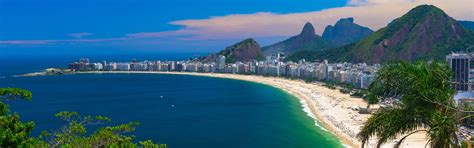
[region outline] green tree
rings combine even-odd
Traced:
[[[32,93],[28,91],[16,88],[0,88],[0,147],[8,147],[12,146],[23,145],[33,140],[28,136],[35,126],[34,122],[20,122],[20,116],[16,113],[11,114],[10,112],[9,105],[3,102],[21,99],[24,100],[32,100]]]
[[[137,122],[132,122],[115,126],[108,126],[100,128],[87,136],[87,126],[94,125],[104,124],[111,121],[109,118],[101,116],[81,116],[76,112],[63,111],[56,114],[55,116],[60,119],[66,121],[66,124],[61,128],[50,133],[45,131],[38,137],[40,138],[31,137],[30,134],[34,127],[34,122],[29,122],[25,123],[20,121],[18,113],[10,114],[9,105],[3,102],[8,101],[21,99],[28,100],[32,100],[32,93],[26,90],[15,88],[0,88],[0,147],[74,147],[134,147],[157,148],[166,148],[167,144],[156,144],[149,140],[134,143],[132,139],[136,136],[125,134],[135,130],[135,128],[140,124]]]
[[[87,126],[103,124],[107,123],[111,121],[109,118],[101,116],[86,116],[82,117],[76,112],[63,111],[56,114],[56,117],[66,121],[65,126],[51,133],[44,131],[42,134],[42,138],[44,138],[49,145],[53,147],[75,146],[86,147],[134,147],[138,146],[145,147],[158,147],[162,148],[167,146],[163,144],[159,145],[154,143],[150,140],[140,142],[137,144],[131,141],[136,137],[132,135],[128,136],[124,134],[134,131],[137,126],[139,126],[139,122],[131,122],[126,124],[122,124],[115,126],[108,126],[100,128],[93,133],[89,136],[86,136],[87,132]]]
[[[390,140],[400,138],[397,146],[401,144],[406,137],[412,134],[423,131],[427,133],[428,143],[435,147],[458,147],[456,135],[457,125],[456,115],[457,111],[455,102],[453,99],[454,91],[451,86],[450,80],[451,76],[451,71],[444,63],[434,63],[418,62],[414,64],[402,63],[391,63],[386,65],[377,72],[377,76],[369,89],[370,98],[374,103],[374,100],[382,100],[388,98],[399,100],[393,106],[379,109],[373,116],[368,119],[360,132],[357,136],[364,146],[373,135],[377,137],[378,146]]]
[[[370,105],[376,104],[380,101],[379,100],[373,93],[368,93],[367,95],[363,96],[363,98],[367,103],[367,107],[365,108],[369,109],[370,107]]]

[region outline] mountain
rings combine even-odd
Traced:
[[[318,50],[332,48],[336,46],[332,43],[323,39],[319,36],[315,34],[315,30],[312,24],[308,22],[304,25],[303,29],[300,34],[292,37],[286,40],[279,42],[275,44],[264,47],[262,49],[265,55],[269,55],[278,53],[279,52],[291,53],[300,50]]]
[[[359,62],[374,63],[382,63],[401,60],[411,62],[418,60],[444,60],[446,54],[453,52],[464,50],[469,47],[474,45],[474,33],[461,26],[457,21],[450,17],[437,7],[430,5],[419,5],[401,17],[394,20],[385,27],[375,32],[371,35],[357,42],[348,45],[333,49],[319,52],[312,54],[317,59],[327,59],[333,62],[345,61],[357,63]]]
[[[337,45],[343,45],[357,41],[368,36],[374,32],[370,29],[359,25],[354,23],[354,19],[351,17],[347,18],[345,18],[338,20],[334,26],[330,25],[326,27],[322,36],[323,39],[330,41],[336,44]]]
[[[472,21],[458,21],[459,25],[460,24],[465,28],[469,30],[474,31],[474,22]]]
[[[226,63],[233,63],[237,61],[246,62],[254,60],[262,60],[265,58],[264,57],[259,44],[253,39],[251,37],[240,42],[226,48],[215,54],[211,54],[210,56],[206,57],[206,61],[215,61],[218,55],[222,55],[226,57]]]

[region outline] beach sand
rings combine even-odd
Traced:
[[[80,72],[83,73],[144,73],[167,74],[202,76],[234,79],[239,80],[250,81],[268,85],[281,89],[297,97],[302,104],[304,109],[309,115],[320,123],[322,127],[326,129],[339,138],[343,144],[349,147],[361,147],[361,143],[356,139],[356,135],[360,130],[364,123],[371,115],[369,114],[360,114],[352,109],[352,107],[360,107],[364,108],[368,105],[360,98],[351,97],[349,94],[344,94],[335,89],[333,90],[323,86],[321,83],[309,83],[299,80],[293,80],[277,77],[267,77],[252,75],[224,74],[216,73],[201,73],[179,72],[170,72],[124,71],[98,71],[96,72]],[[424,133],[417,133],[408,137],[400,147],[424,147],[426,142]],[[366,147],[376,147],[375,138],[374,137]],[[382,145],[382,147],[393,147],[395,140]],[[378,107],[377,105],[373,105],[374,108]]]

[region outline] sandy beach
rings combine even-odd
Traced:
[[[224,74],[216,73],[200,73],[178,72],[170,72],[124,71],[93,71],[91,72],[80,72],[83,73],[134,73],[167,74],[187,75],[202,76],[234,79],[255,82],[272,86],[285,91],[297,97],[303,106],[303,110],[308,113],[308,115],[318,121],[316,124],[329,131],[340,139],[343,144],[349,147],[361,147],[361,143],[356,139],[356,135],[360,130],[363,124],[371,115],[369,114],[360,114],[352,109],[352,107],[366,107],[367,103],[360,98],[351,97],[349,94],[340,93],[337,89],[333,90],[323,86],[319,83],[309,83],[299,80],[293,80],[277,77],[267,77],[251,75]],[[401,147],[424,147],[426,142],[423,132],[419,134],[415,134],[406,139],[402,144]],[[381,146],[384,147],[393,147],[395,140]],[[368,147],[375,147],[376,145],[375,140],[370,140]]]

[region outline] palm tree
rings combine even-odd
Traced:
[[[390,99],[398,100],[393,106],[379,109],[373,116],[368,119],[357,137],[361,141],[364,146],[372,136],[377,136],[377,148],[387,141],[400,138],[398,142],[395,146],[398,147],[403,141],[408,136],[418,132],[426,132],[428,139],[428,144],[434,147],[458,147],[458,141],[456,133],[457,129],[457,121],[456,117],[457,111],[455,102],[453,99],[455,92],[452,88],[450,83],[451,75],[451,71],[444,63],[433,63],[419,62],[412,64],[402,62],[400,63],[391,63],[386,65],[378,71],[375,79],[369,88],[369,93],[379,100]]]

